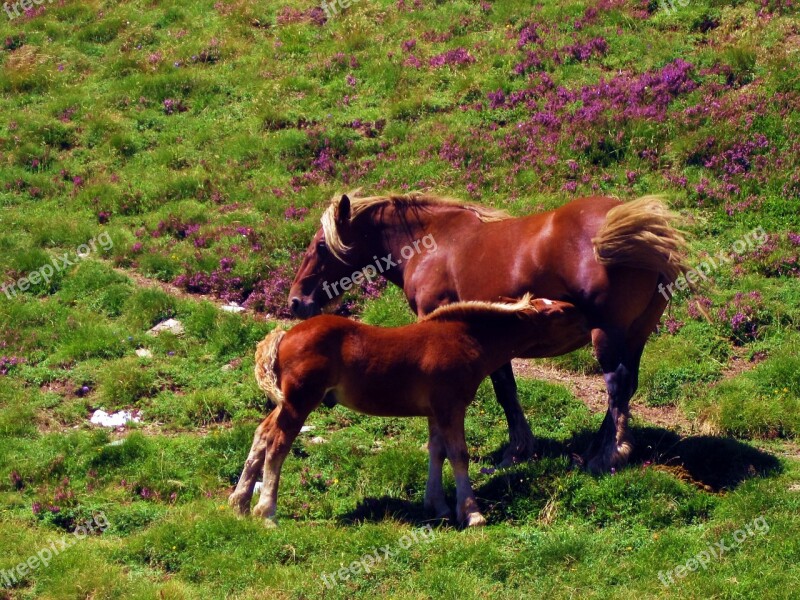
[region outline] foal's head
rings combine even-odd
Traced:
[[[448,304],[437,309],[425,317],[422,321],[447,320],[457,320],[465,323],[489,336],[515,343],[523,339],[528,350],[522,356],[554,356],[566,347],[573,349],[588,341],[587,336],[590,330],[585,317],[581,311],[571,303],[541,298],[533,298],[531,294],[526,294],[520,300],[496,303],[467,301]]]

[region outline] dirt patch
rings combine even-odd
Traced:
[[[531,360],[515,359],[512,363],[515,373],[522,377],[536,379],[558,384],[564,385],[594,413],[601,413],[607,411],[607,396],[604,379],[599,375],[583,375],[566,371]],[[693,430],[692,422],[687,419],[678,408],[673,406],[652,407],[634,402],[631,409],[634,416],[659,426],[671,429],[689,432]]]
[[[44,393],[54,393],[66,399],[72,399],[81,396],[81,387],[75,385],[72,381],[66,380],[57,380],[45,383],[40,386],[40,391]]]

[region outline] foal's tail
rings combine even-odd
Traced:
[[[686,272],[685,255],[686,242],[680,231],[671,224],[678,219],[678,215],[669,210],[661,198],[657,196],[646,196],[615,207],[607,213],[606,218],[596,237],[592,239],[597,260],[601,264],[611,266],[627,266],[657,272],[668,281],[673,281]]]
[[[279,373],[277,368],[278,348],[283,338],[286,334],[285,330],[276,327],[263,341],[258,344],[255,355],[255,376],[259,388],[265,392],[271,400],[279,406],[284,402],[284,396],[280,388]]]

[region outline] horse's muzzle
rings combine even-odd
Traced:
[[[290,310],[294,316],[300,319],[306,319],[321,313],[321,311],[317,304],[312,300],[303,301],[300,297],[295,296],[290,299]]]

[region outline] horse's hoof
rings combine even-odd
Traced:
[[[482,514],[476,512],[468,515],[466,520],[464,524],[466,528],[475,527],[481,527],[486,525],[486,520]]]
[[[614,473],[628,464],[629,458],[633,448],[632,444],[626,442],[616,446],[609,450],[604,449],[594,455],[585,455],[580,458],[579,464],[587,469],[590,473],[598,475],[608,473]]]
[[[525,462],[533,456],[533,453],[518,452],[506,451],[500,463],[498,463],[497,468],[501,469],[511,467]]]
[[[237,497],[233,494],[228,498],[228,504],[232,509],[234,513],[240,516],[247,516],[250,512],[250,503],[249,498],[245,503],[244,499]]]
[[[275,507],[267,505],[262,505],[258,504],[252,509],[252,514],[257,517],[260,517],[267,520],[275,520]]]
[[[266,517],[263,521],[265,528],[270,529],[274,529],[278,527],[277,519],[273,516],[271,517]]]
[[[427,514],[433,516],[431,517],[437,520],[446,520],[450,518],[452,514],[451,510],[447,505],[443,505],[438,507],[434,505],[425,505],[424,507]]]
[[[535,457],[535,443],[533,437],[528,441],[519,445],[509,446],[505,451],[502,460],[497,466],[499,468],[505,468],[513,466],[517,464],[523,463],[528,461]]]

